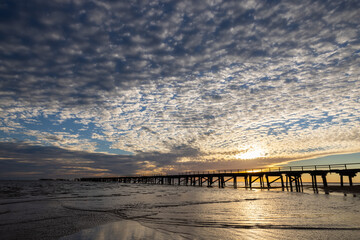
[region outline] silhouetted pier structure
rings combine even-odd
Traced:
[[[360,170],[360,163],[351,163],[347,164],[317,165],[305,166],[279,167],[274,167],[261,169],[231,170],[226,170],[195,172],[187,172],[175,174],[164,175],[160,174],[156,175],[129,176],[109,177],[80,178],[79,181],[86,181],[109,182],[113,181],[123,183],[139,183],[148,184],[198,186],[203,186],[212,187],[217,186],[220,188],[224,188],[227,182],[233,181],[233,187],[238,188],[238,179],[243,179],[245,189],[246,188],[253,188],[255,182],[259,182],[259,188],[272,188],[271,184],[277,182],[281,183],[282,190],[286,189],[291,191],[302,192],[303,190],[302,174],[310,174],[312,181],[312,186],[315,192],[318,192],[318,186],[317,177],[320,176],[322,180],[322,184],[324,188],[328,188],[327,175],[333,173],[338,174],[340,178],[340,185],[344,187],[344,177],[348,177],[350,186],[354,185],[352,179]]]

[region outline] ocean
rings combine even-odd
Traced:
[[[149,239],[360,239],[360,197],[352,194],[333,193],[325,194],[320,191],[317,195],[307,186],[302,193],[283,191],[279,189],[248,189],[227,187],[222,189],[216,188],[181,186],[134,184],[127,184],[111,182],[34,181],[0,181],[0,239],[60,239],[64,240],[87,239],[122,239],[126,240]]]

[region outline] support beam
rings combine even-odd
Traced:
[[[352,186],[353,186],[352,179],[353,176],[350,176],[349,174],[349,185]]]
[[[213,178],[214,177],[210,176],[208,178],[208,187],[212,187],[213,182]]]
[[[327,188],[328,186],[326,176],[326,174],[325,174],[321,175],[321,176],[323,180],[323,184],[324,188]]]
[[[317,176],[313,174],[311,175],[312,177],[312,184],[314,192],[318,193],[317,181],[316,177]]]
[[[344,175],[340,174],[340,183],[342,188],[344,186],[343,181],[343,176]]]
[[[293,192],[292,179],[291,175],[290,177],[289,175],[289,180],[290,188],[291,192]]]

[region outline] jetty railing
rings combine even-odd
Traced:
[[[225,169],[221,170],[201,171],[191,171],[181,172],[177,174],[180,175],[187,175],[208,174],[216,174],[243,173],[266,172],[286,172],[291,171],[289,172],[302,171],[314,171],[327,170],[331,171],[340,170],[347,170],[356,169],[360,168],[360,163],[346,163],[344,164],[331,164],[317,165],[295,166],[272,167],[263,168],[241,169]],[[156,173],[154,176],[157,175]],[[165,173],[164,176],[166,175]]]

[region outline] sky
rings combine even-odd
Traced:
[[[169,1],[29,0],[24,1],[2,0],[0,4],[0,179],[64,178],[183,172],[222,169],[243,169],[294,163],[314,163],[310,158],[322,163],[360,162],[360,27],[360,1],[314,1],[310,0],[292,1],[232,1],[228,0],[190,1]]]

